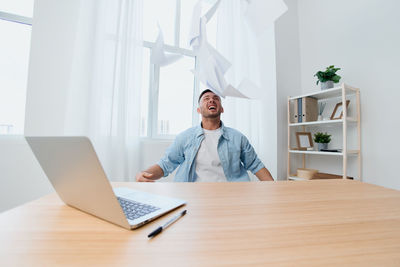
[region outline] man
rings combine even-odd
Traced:
[[[199,96],[197,112],[201,114],[202,118],[201,125],[188,129],[177,136],[173,144],[168,148],[164,157],[156,164],[141,172],[136,175],[136,181],[141,182],[153,182],[159,178],[167,176],[171,173],[180,165],[175,177],[175,181],[182,182],[208,182],[231,181],[250,181],[247,171],[248,170],[255,174],[260,181],[274,181],[270,173],[258,158],[253,148],[245,136],[238,131],[231,128],[225,127],[220,119],[220,115],[224,112],[220,97],[207,88]]]

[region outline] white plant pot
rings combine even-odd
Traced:
[[[328,149],[328,143],[317,143],[318,145],[318,150],[321,151],[323,149]]]
[[[333,81],[327,81],[325,82],[321,82],[321,90],[324,90],[329,89],[334,87],[334,85]]]

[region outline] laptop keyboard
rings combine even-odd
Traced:
[[[126,217],[130,220],[133,220],[143,216],[159,209],[161,209],[160,208],[153,206],[134,201],[125,199],[123,198],[117,197],[118,200],[124,212]]]

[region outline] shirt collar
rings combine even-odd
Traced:
[[[225,127],[223,122],[221,121],[220,129],[221,129],[222,134],[221,136],[226,139],[229,140],[229,138]],[[197,126],[196,131],[196,137],[200,137],[200,136],[204,135],[203,129],[202,127],[202,123],[199,123],[201,124]]]

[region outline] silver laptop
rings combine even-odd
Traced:
[[[95,151],[90,141],[87,137],[25,137],[39,163],[58,194],[64,203],[68,205],[128,229],[134,229],[182,205],[186,204],[184,200],[161,196],[138,191],[128,188],[112,188],[99,161]]]

